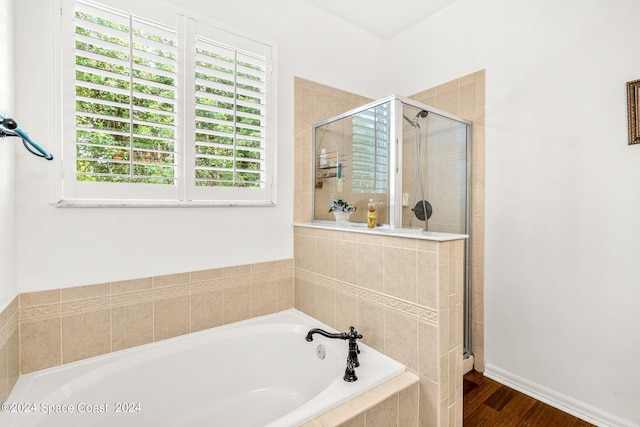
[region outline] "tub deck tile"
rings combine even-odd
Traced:
[[[397,398],[401,392],[419,383],[419,377],[410,371],[405,372],[379,385],[357,397],[333,409],[305,424],[301,427],[345,427],[353,425],[359,425],[362,418],[362,426],[374,425],[368,422],[365,413],[379,406],[387,404],[393,400],[394,396]],[[407,427],[399,424],[398,427]],[[401,408],[405,406],[400,402]],[[398,406],[396,406],[396,414],[398,410]],[[368,412],[372,414],[375,412]]]

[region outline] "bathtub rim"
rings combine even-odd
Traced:
[[[155,352],[163,347],[186,341],[197,342],[198,337],[208,335],[215,331],[226,332],[247,327],[258,326],[264,324],[270,325],[287,324],[292,323],[296,326],[305,326],[300,330],[302,338],[306,332],[306,327],[319,327],[331,332],[340,332],[315,318],[294,308],[284,310],[195,332],[112,352],[48,368],[22,375],[6,401],[21,401],[33,387],[33,383],[41,376],[56,372],[62,372],[71,368],[85,366],[85,370],[80,369],[80,375],[91,372],[97,360],[103,360],[106,364],[117,363],[121,357],[134,357],[139,353],[143,354],[151,349]],[[321,413],[314,409],[312,403],[319,395],[304,403],[300,408],[310,409],[310,413],[303,417],[295,418],[297,425],[319,418],[326,414],[394,378],[406,371],[406,366],[397,361],[365,344],[361,344],[363,351],[370,351],[380,354],[400,367],[395,369],[393,373],[375,380],[363,390],[359,390],[356,394],[342,400],[323,404]],[[293,410],[267,425],[279,426],[281,422],[285,422],[297,410]],[[143,359],[153,359],[148,355]],[[339,382],[334,380],[330,385]],[[278,320],[283,320],[274,322],[274,318]],[[346,358],[346,346],[344,357]],[[342,381],[341,375],[338,381]],[[326,391],[327,387],[320,394]]]

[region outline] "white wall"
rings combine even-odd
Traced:
[[[383,70],[382,41],[337,19],[306,3],[293,0],[232,2],[220,0],[202,0],[186,2],[174,0],[177,5],[188,4],[191,9],[205,12],[223,23],[274,41],[278,44],[279,63],[278,172],[278,206],[270,208],[209,208],[69,209],[55,208],[48,205],[49,172],[47,161],[20,152],[17,163],[18,261],[18,281],[20,293],[132,278],[291,258],[293,254],[293,77],[297,76],[372,96],[384,86],[383,72],[362,74],[361,69]],[[50,131],[47,122],[49,108],[47,59],[48,18],[44,5],[51,0],[19,0],[14,7],[21,23],[16,29],[17,51],[17,118],[34,139],[57,154],[49,141]],[[154,8],[163,5],[154,0],[130,0]],[[237,13],[243,14],[241,21],[232,17]]]
[[[637,53],[639,3],[634,0],[572,0],[562,1],[462,0],[389,43],[390,67],[395,92],[412,93],[481,69],[486,69],[486,189],[485,342],[487,373],[531,392],[604,425],[640,425],[640,364],[636,363],[640,348],[640,260],[640,146],[627,146],[626,82],[640,78],[640,57]]]
[[[0,139],[0,312],[14,299],[18,292],[16,277],[16,245],[15,194],[15,147],[19,140],[15,138]],[[2,57],[0,61],[0,110],[10,117],[14,115],[14,63],[13,4],[13,0],[0,0],[0,16],[4,17],[3,22],[0,26],[0,50]]]
[[[638,378],[640,373],[634,359],[640,351],[638,312],[640,305],[640,222],[637,217],[640,210],[640,146],[627,147],[625,82],[640,78],[640,60],[635,44],[640,3],[634,0],[551,1],[462,0],[386,44],[299,0],[237,2],[199,0],[188,2],[190,8],[206,11],[220,20],[279,42],[279,204],[276,208],[224,209],[58,209],[48,206],[48,172],[46,162],[20,151],[17,156],[18,284],[22,292],[292,257],[293,127],[293,76],[298,76],[375,98],[391,93],[410,94],[484,68],[487,80],[486,127],[486,356],[488,372],[561,403],[606,425],[640,425]],[[47,105],[46,42],[45,0],[21,0],[14,5],[21,24],[16,30],[17,101],[15,117],[41,143],[48,147]],[[0,203],[0,230],[13,221],[9,201]],[[242,24],[229,17],[241,10],[244,14]],[[0,268],[12,264],[2,258]]]

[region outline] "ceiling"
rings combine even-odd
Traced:
[[[387,40],[391,39],[458,0],[305,0],[308,2],[368,32]]]

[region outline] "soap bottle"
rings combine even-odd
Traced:
[[[374,199],[369,199],[368,205],[367,220],[368,228],[375,228],[376,226],[376,213],[375,204],[373,200]]]
[[[327,167],[327,156],[326,149],[324,148],[322,148],[320,154],[320,167],[323,168]]]

